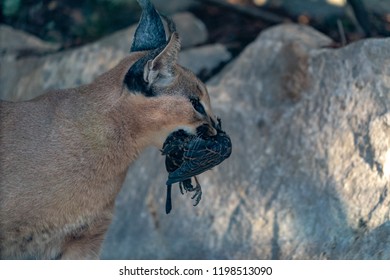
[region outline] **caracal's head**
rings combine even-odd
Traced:
[[[159,15],[148,0],[139,0],[143,13],[136,31],[131,49],[132,56],[135,57],[124,78],[124,90],[134,104],[138,104],[139,113],[149,120],[155,120],[154,124],[145,122],[150,130],[149,136],[151,143],[161,147],[167,136],[172,132],[178,129],[183,129],[195,134],[198,127],[205,124],[209,127],[208,132],[211,136],[216,134],[216,119],[212,111],[210,100],[206,87],[192,72],[177,64],[178,56],[181,47],[179,35],[175,29],[174,23],[166,18],[168,35],[166,35],[164,26]]]

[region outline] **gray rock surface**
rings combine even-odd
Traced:
[[[60,46],[57,44],[45,42],[34,36],[23,31],[17,30],[9,26],[0,23],[0,56],[10,55],[9,56],[24,54],[39,54],[52,52],[58,50]]]
[[[206,45],[189,49],[184,51],[179,54],[179,64],[186,67],[198,75],[202,73],[207,74],[211,73],[214,69],[220,65],[229,61],[232,57],[231,53],[226,49],[226,47],[220,44],[214,44],[212,45]]]
[[[35,56],[23,57],[17,60],[16,56],[18,47],[12,55],[0,56],[0,99],[15,101],[26,100],[31,99],[41,94],[44,90],[52,88],[61,88],[72,87],[91,82],[95,77],[113,67],[123,58],[128,54],[132,39],[136,26],[132,26],[100,40],[94,43],[75,49],[65,51],[44,56]],[[181,35],[182,45],[185,48],[203,43],[207,40],[207,31],[203,23],[191,14],[187,13],[181,13],[173,16],[173,18]],[[11,46],[24,45],[29,48],[40,49],[46,49],[51,46],[31,36],[26,39],[19,35],[23,32],[8,32],[10,28],[2,28],[0,32],[1,41],[16,42],[11,44]],[[18,71],[9,71],[9,69],[18,69]],[[0,47],[5,46],[5,43],[1,43]],[[12,49],[15,47],[6,47]]]
[[[345,12],[345,2],[341,1],[315,0],[309,0],[305,1],[299,0],[269,0],[265,2],[263,1],[254,1],[256,2],[265,3],[262,5],[268,8],[277,8],[285,10],[289,14],[297,17],[301,15],[305,15],[311,18],[318,20],[323,20],[328,19],[334,17],[338,17],[342,16]],[[334,4],[330,4],[333,2]]]
[[[389,187],[390,163],[390,67],[390,39],[377,39],[361,41],[340,49],[327,49],[330,39],[308,27],[293,25],[281,25],[263,32],[212,84],[209,89],[216,112],[222,117],[224,129],[232,136],[233,156],[217,167],[199,177],[203,188],[203,198],[197,207],[193,208],[189,194],[181,196],[176,185],[173,189],[173,211],[167,216],[164,211],[166,174],[162,158],[154,148],[146,151],[130,169],[122,191],[117,200],[116,214],[105,243],[101,258],[114,259],[330,259],[390,259]]]

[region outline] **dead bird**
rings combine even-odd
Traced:
[[[202,196],[201,186],[196,176],[206,171],[219,164],[230,156],[232,148],[230,137],[222,130],[220,118],[215,126],[217,134],[211,137],[205,132],[209,129],[205,126],[198,127],[196,135],[190,134],[183,130],[179,130],[174,132],[169,135],[163,145],[162,154],[166,156],[165,163],[167,172],[169,173],[167,183],[166,212],[167,214],[172,210],[171,193],[172,184],[179,182],[180,193],[184,194],[183,188],[187,192],[196,192],[191,198],[195,200],[194,206],[198,205]],[[191,177],[194,177],[196,183],[195,188],[192,184]]]

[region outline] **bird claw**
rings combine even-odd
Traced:
[[[193,206],[197,206],[198,205],[200,201],[202,196],[202,192],[201,187],[198,183],[195,188],[192,190],[196,192],[195,193],[191,198],[191,199],[195,199],[195,204],[194,202]]]
[[[191,199],[195,199],[195,202],[193,206],[194,206],[198,205],[200,201],[202,196],[202,192],[201,187],[195,176],[196,185],[195,188],[192,184],[192,183],[191,179],[188,179],[179,183],[180,192],[183,194],[184,194],[184,190],[187,192],[195,192]]]
[[[186,192],[191,192],[195,190],[196,189],[192,186],[192,182],[191,179],[187,179],[187,180],[181,182],[182,186]],[[184,192],[181,193],[184,194]],[[179,185],[180,187],[180,184]]]

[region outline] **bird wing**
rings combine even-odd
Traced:
[[[230,138],[225,134],[223,134],[215,139],[207,140],[201,138],[197,138],[190,142],[187,148],[184,153],[184,161],[180,167],[171,173],[169,174],[167,184],[172,184],[178,182],[183,181],[192,177],[200,174],[210,169],[219,164],[224,160],[230,156],[232,147]]]

